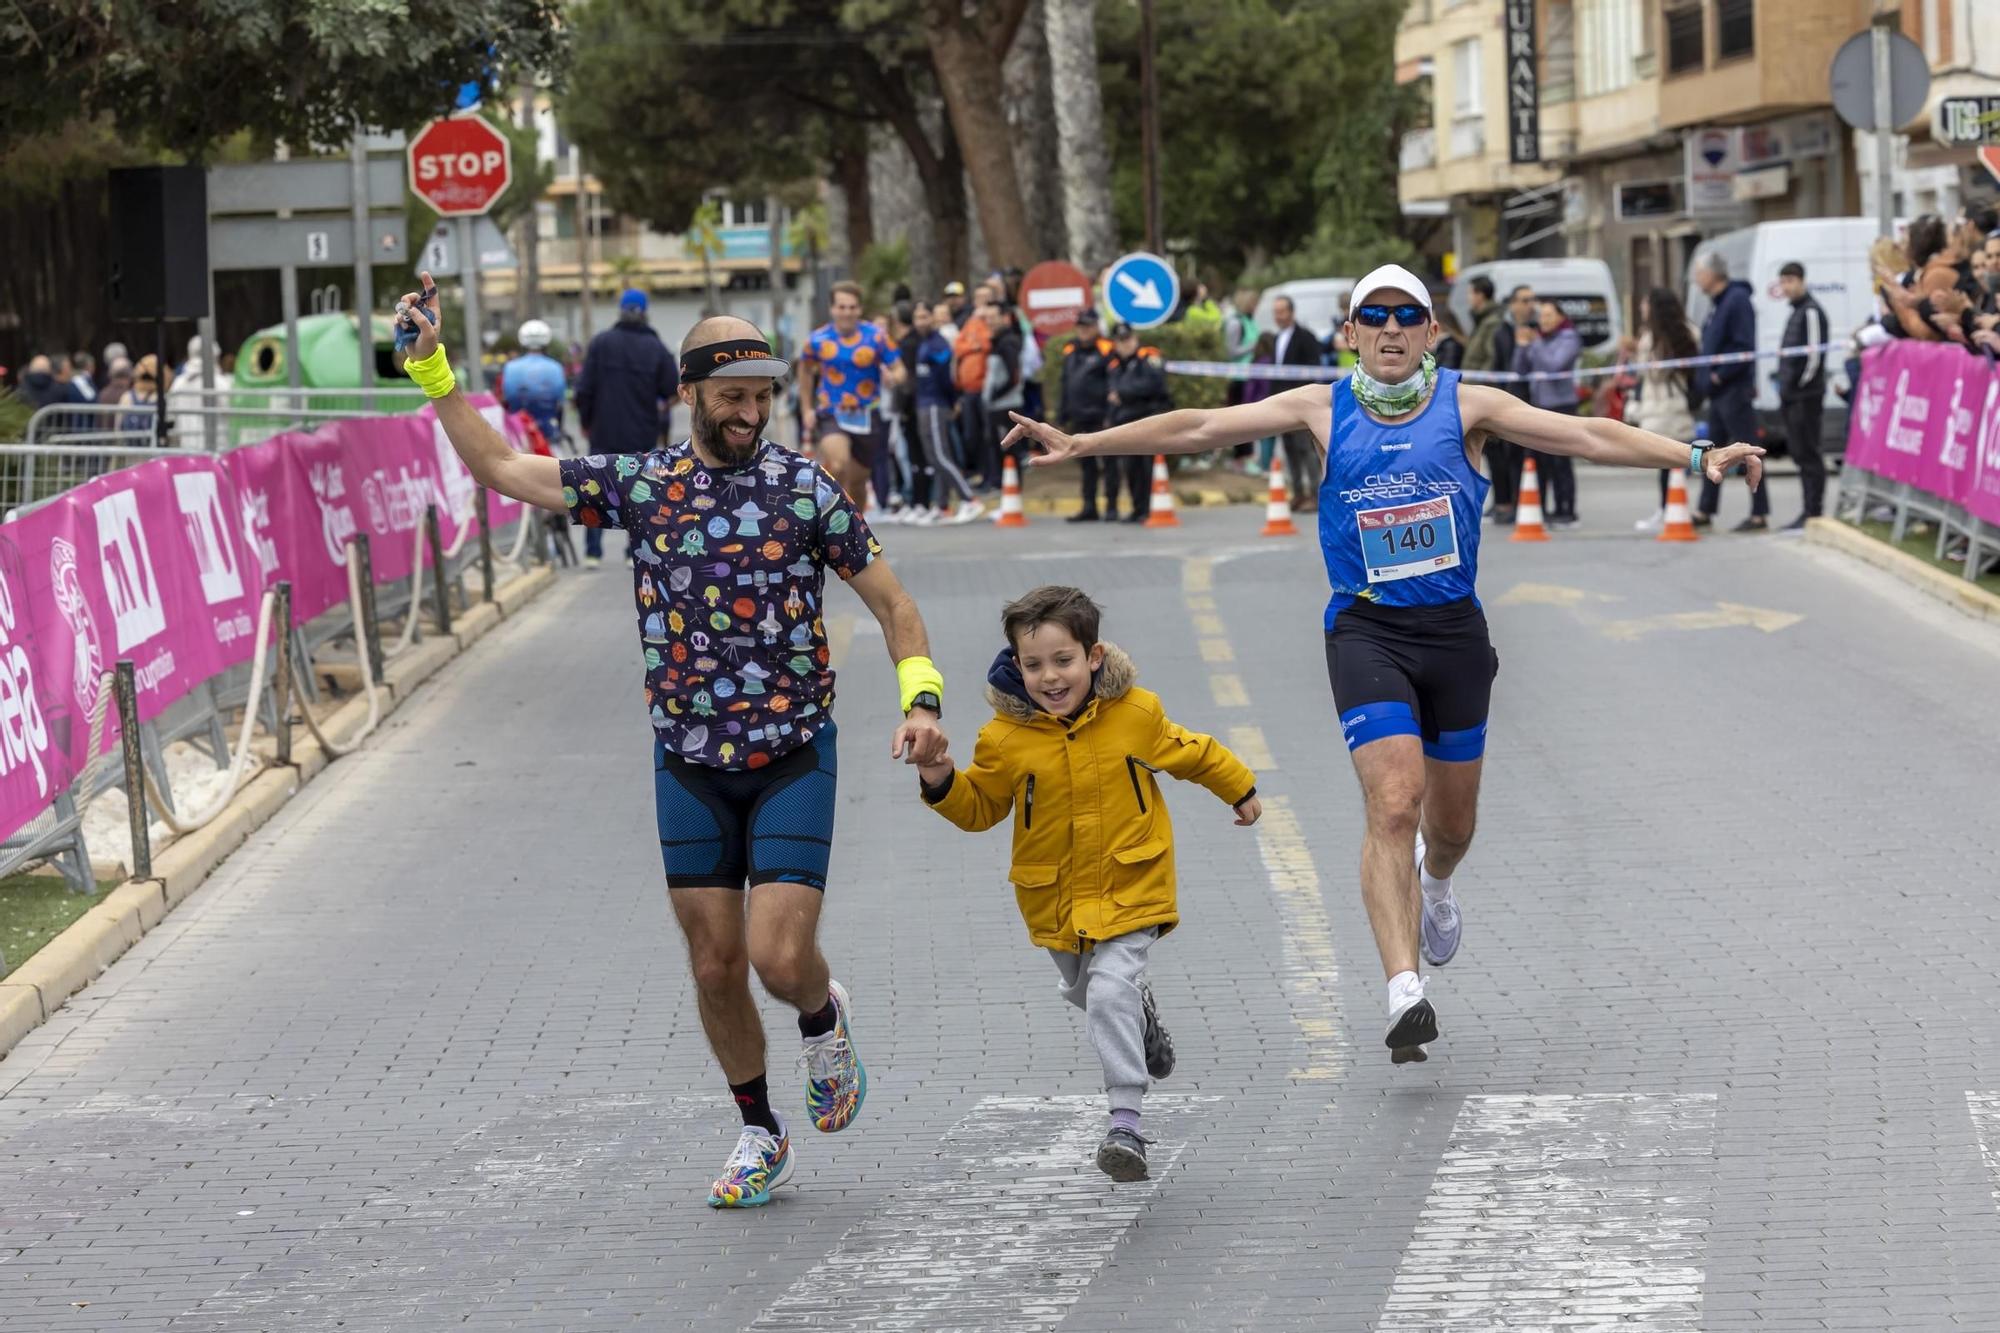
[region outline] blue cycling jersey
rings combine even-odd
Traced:
[[[566,393],[566,379],[561,363],[540,352],[529,352],[508,363],[502,371],[501,396],[509,411],[526,411],[552,444],[560,437],[563,406]]]
[[[1340,613],[1358,600],[1388,607],[1431,607],[1476,598],[1475,586],[1481,517],[1489,483],[1468,458],[1458,403],[1459,374],[1439,369],[1431,398],[1416,416],[1392,425],[1374,420],[1354,399],[1351,381],[1343,380],[1333,387],[1331,431],[1318,511],[1320,542],[1333,593],[1324,620],[1330,631]]]

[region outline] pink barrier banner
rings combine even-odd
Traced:
[[[407,578],[426,505],[437,503],[445,547],[476,527],[475,485],[428,410],[406,417],[345,420],[316,432],[288,434],[220,456],[177,452],[96,478],[12,522],[0,524],[0,835],[10,835],[42,812],[89,764],[89,723],[103,673],[123,657],[135,662],[140,720],[150,721],[207,679],[254,657],[256,621],[265,589],[282,578],[293,581],[295,624],[347,602],[346,545],[351,535],[367,532],[377,581]],[[523,505],[489,495],[489,522],[496,528],[522,517]],[[489,398],[475,400],[491,421],[519,437]],[[119,728],[109,708],[100,753],[114,748]]]
[[[1850,419],[1846,462],[1884,478],[1905,483],[1964,508],[1985,522],[2000,523],[2000,374],[1989,360],[1953,345],[1897,340],[1866,351]]]

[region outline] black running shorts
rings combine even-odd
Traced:
[[[1383,607],[1359,601],[1341,610],[1325,639],[1328,671],[1347,746],[1351,751],[1372,741],[1399,734],[1418,735],[1427,758],[1461,763],[1482,757],[1492,682],[1499,668],[1482,609],[1470,598],[1436,607]]]

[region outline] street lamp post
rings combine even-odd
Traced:
[[[1161,253],[1162,231],[1160,181],[1160,157],[1155,47],[1154,0],[1140,0],[1141,34],[1140,51],[1143,195],[1144,224],[1147,250],[1155,254]]]

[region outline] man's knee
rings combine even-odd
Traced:
[[[1370,830],[1397,838],[1414,840],[1422,807],[1422,781],[1391,779],[1376,784],[1365,797],[1366,817]]]
[[[722,944],[700,945],[690,940],[690,967],[697,990],[704,994],[723,994],[740,990],[747,985],[748,956],[741,948]]]
[[[781,938],[760,942],[754,947],[750,961],[760,980],[770,993],[784,999],[799,998],[798,994],[817,970],[816,949],[812,941]]]

